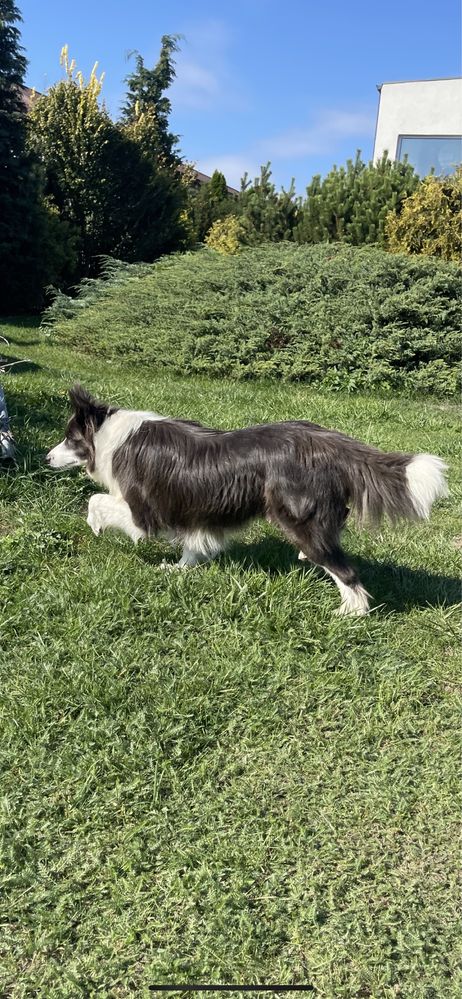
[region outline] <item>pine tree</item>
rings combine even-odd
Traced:
[[[42,216],[39,202],[40,182],[38,167],[26,147],[26,109],[21,92],[27,63],[20,45],[20,33],[17,26],[22,18],[13,0],[0,0],[0,290],[0,309],[3,313],[31,309],[39,304],[42,272],[41,267]]]
[[[135,231],[126,232],[127,253],[134,252],[145,260],[152,260],[161,253],[181,248],[188,240],[188,215],[186,209],[188,193],[179,171],[181,160],[178,150],[178,137],[170,131],[169,122],[171,103],[166,94],[175,77],[174,55],[178,50],[179,36],[166,35],[161,38],[161,50],[157,64],[151,69],[147,68],[141,55],[136,54],[136,71],[127,77],[127,94],[119,129],[125,139],[142,154],[142,159],[135,170],[131,185],[131,193],[135,198],[134,205]],[[136,212],[136,197],[140,208]],[[133,255],[127,259],[141,259]],[[135,179],[138,175],[139,181],[138,188]]]
[[[307,189],[307,196],[302,206],[299,222],[295,231],[295,241],[302,243],[313,243],[325,241],[341,241],[357,245],[368,243],[383,244],[385,239],[384,230],[386,217],[389,211],[398,209],[406,197],[414,191],[420,181],[409,164],[390,161],[386,153],[379,162],[364,164],[358,150],[355,160],[348,160],[345,168],[334,167],[324,179],[316,175]]]
[[[253,183],[248,182],[246,174],[241,183],[241,190],[238,201],[238,213],[242,218],[246,231],[246,242],[252,245],[264,242],[274,242],[293,239],[293,233],[298,220],[299,208],[299,203],[296,197],[293,181],[288,191],[283,190],[279,193],[271,180],[270,163],[261,167],[260,177],[256,178]]]

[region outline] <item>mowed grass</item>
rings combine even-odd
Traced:
[[[111,363],[52,346],[45,335],[27,322],[0,326],[10,340],[7,356],[30,359],[3,376],[18,447],[17,467],[2,471],[0,508],[3,611],[1,638],[1,797],[3,832],[1,910],[1,996],[15,997],[142,996],[155,983],[304,984],[314,996],[425,999],[461,996],[459,863],[461,674],[457,638],[459,620],[458,412],[451,403],[318,393],[305,386],[171,378],[121,362]],[[227,426],[299,416],[337,427],[385,449],[427,450],[444,456],[450,464],[451,498],[439,504],[430,523],[371,534],[348,529],[344,541],[377,605],[370,617],[356,621],[334,617],[339,595],[328,579],[296,563],[296,554],[266,526],[254,524],[219,562],[180,574],[164,574],[156,566],[170,552],[166,543],[133,544],[116,534],[95,539],[85,523],[85,507],[95,486],[79,472],[52,472],[43,466],[43,453],[62,438],[68,386],[77,378],[105,399]]]

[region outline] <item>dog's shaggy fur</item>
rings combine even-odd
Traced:
[[[160,535],[182,543],[183,550],[178,567],[188,567],[208,560],[224,549],[227,538],[255,517],[264,518],[281,529],[284,535],[300,549],[300,557],[321,566],[335,581],[342,597],[340,613],[366,614],[369,598],[341,549],[339,538],[351,505],[362,522],[378,523],[384,515],[392,520],[428,518],[434,500],[447,494],[444,463],[440,458],[425,454],[385,453],[342,434],[305,421],[261,425],[229,431],[207,428],[197,423],[164,417],[154,413],[116,409],[92,398],[84,389],[77,385],[69,392],[74,412],[68,424],[65,440],[50,451],[46,459],[53,468],[85,465],[89,475],[109,492],[92,496],[89,503],[88,523],[96,534],[108,527],[121,529],[134,540]]]

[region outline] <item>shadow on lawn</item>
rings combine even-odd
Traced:
[[[383,604],[386,611],[391,609],[401,611],[415,607],[440,606],[454,606],[462,601],[461,582],[455,577],[430,572],[423,569],[412,569],[408,567],[387,562],[377,562],[351,555],[350,559],[366,589],[372,594],[374,606]],[[282,574],[298,567],[301,572],[312,571],[314,567],[309,563],[300,563],[291,547],[277,538],[267,538],[259,542],[246,545],[237,543],[232,546],[225,557],[239,564],[245,568],[260,568],[271,574]],[[319,569],[319,576],[326,580],[325,574]]]
[[[0,317],[0,335],[6,339],[8,343],[12,343],[21,347],[34,346],[44,341],[38,334],[36,337],[30,337],[31,332],[35,329],[39,330],[41,320],[39,315],[29,316]],[[26,331],[26,336],[21,335],[24,330]]]
[[[6,355],[1,349],[1,341],[0,344],[0,370],[4,369],[8,375],[22,374],[34,371],[40,370],[42,366],[33,361],[10,355]]]

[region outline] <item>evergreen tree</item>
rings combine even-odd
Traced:
[[[128,76],[126,80],[128,93],[122,113],[122,122],[129,127],[142,146],[145,153],[156,159],[158,166],[170,168],[180,165],[180,158],[177,151],[178,137],[169,131],[169,119],[171,111],[171,103],[166,94],[175,77],[174,55],[178,50],[179,36],[164,35],[161,40],[161,50],[158,62],[152,69],[147,68],[141,55],[136,52],[136,70]]]
[[[229,193],[224,175],[217,169],[213,174],[211,180],[198,188],[190,190],[190,210],[192,221],[194,242],[203,242],[212,225],[217,221],[225,218],[236,211],[236,196]]]
[[[67,46],[61,52],[61,64],[64,68],[65,78],[54,85],[34,102],[29,114],[30,145],[39,157],[45,174],[45,192],[48,203],[57,213],[60,219],[70,225],[77,235],[78,245],[78,259],[77,272],[72,276],[75,281],[91,268],[95,255],[104,252],[107,246],[107,223],[111,213],[110,202],[114,186],[110,160],[114,136],[114,127],[105,109],[98,106],[103,77],[98,78],[95,65],[88,81],[84,81],[82,74],[76,71],[75,60],[69,61]]]
[[[96,273],[99,255],[113,255],[125,260],[153,260],[162,253],[179,247],[183,230],[180,217],[184,199],[176,169],[159,166],[142,139],[147,137],[139,120],[133,125],[114,124],[99,100],[103,77],[98,78],[95,65],[88,81],[84,80],[65,48],[61,57],[66,76],[33,104],[29,118],[31,144],[40,156],[46,176],[46,194],[48,203],[77,235],[78,265],[73,277],[74,282],[84,275]]]
[[[13,0],[0,0],[0,311],[5,312],[22,311],[36,307],[39,303],[42,271],[41,258],[43,223],[39,201],[40,179],[37,166],[26,148],[26,109],[21,92],[27,63],[20,45],[20,34],[17,24],[22,20]]]
[[[264,242],[274,242],[293,239],[293,232],[298,220],[299,210],[299,202],[296,198],[293,181],[288,191],[277,192],[275,186],[271,180],[271,173],[270,164],[261,167],[260,177],[255,179],[253,183],[248,182],[246,174],[241,183],[241,190],[238,200],[238,213],[242,218],[246,233],[246,242],[250,245],[254,245]]]
[[[120,125],[121,134],[132,146],[131,152],[132,158],[136,147],[142,158],[137,165],[133,162],[133,176],[128,196],[133,198],[133,210],[134,228],[127,229],[124,252],[129,259],[153,260],[161,252],[167,252],[182,247],[187,239],[188,219],[186,209],[188,194],[178,169],[181,161],[178,149],[178,137],[171,132],[169,126],[171,103],[166,94],[175,77],[174,55],[178,50],[179,36],[166,35],[161,38],[161,50],[157,64],[149,70],[140,55],[136,54],[136,71],[127,77],[127,96]],[[125,155],[129,157],[129,147],[126,142]]]
[[[358,152],[354,161],[348,160],[345,168],[334,167],[324,179],[316,175],[307,189],[307,197],[302,206],[299,222],[295,231],[295,240],[301,243],[313,243],[327,241],[341,241],[357,245],[368,243],[384,244],[384,229],[387,212],[398,210],[404,199],[414,191],[420,181],[409,164],[390,161],[386,153],[379,162],[365,165]]]

